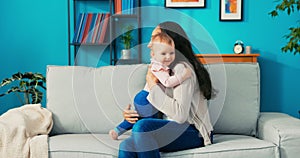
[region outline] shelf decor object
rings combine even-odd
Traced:
[[[205,0],[165,0],[165,7],[172,8],[184,8],[189,7],[200,8],[204,8],[205,6]]]
[[[220,0],[220,4],[219,19],[221,21],[242,21],[243,19],[243,0]]]
[[[132,34],[132,32],[134,28],[134,26],[130,25],[129,25],[124,28],[125,29],[125,33],[122,35],[121,36],[121,40],[124,46],[124,47],[121,52],[122,52],[121,54],[121,58],[124,59],[130,59],[131,54],[131,50],[130,50],[133,38],[134,38]]]

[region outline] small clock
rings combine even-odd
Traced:
[[[237,40],[234,45],[234,48],[233,49],[235,54],[239,54],[243,53],[244,49],[244,46],[242,41],[241,40]]]

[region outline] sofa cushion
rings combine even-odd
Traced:
[[[260,140],[256,138],[248,136],[234,135],[215,135],[214,138],[215,144],[213,144],[204,148],[197,148],[193,149],[167,153],[161,153],[162,157],[174,157],[179,158],[192,157],[227,158],[242,158],[252,158],[254,154],[256,158],[260,158],[279,157],[278,148],[273,144],[269,142]],[[118,153],[118,147],[120,143],[127,135],[123,135],[120,140],[116,141],[111,139],[108,134],[67,134],[61,135],[53,136],[49,138],[49,156],[57,158],[74,157],[79,157],[92,158],[99,157],[104,158],[117,157]]]
[[[131,104],[136,93],[144,87],[147,65],[136,65],[132,66],[126,65],[120,66],[108,66],[96,68],[77,66],[47,66],[47,107],[53,114],[53,118],[54,124],[52,134],[75,133],[107,133],[112,128],[122,121],[122,111],[126,105]]]
[[[222,64],[215,64],[207,65],[208,70],[210,74],[212,81],[213,88],[217,90],[216,97],[209,101],[209,109],[212,122],[214,126],[214,133],[232,134],[255,135],[256,133],[257,121],[259,116],[260,106],[260,74],[259,67],[258,63],[224,63]]]
[[[126,134],[121,136],[119,141],[112,140],[107,134],[65,134],[63,135],[58,135],[50,137],[49,138],[49,147],[50,157],[60,158],[75,157],[83,157],[87,158],[94,157],[92,158],[105,157],[117,157],[119,143],[125,138],[126,138]]]

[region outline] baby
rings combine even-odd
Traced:
[[[151,69],[150,69],[154,76],[156,76],[159,81],[163,86],[167,88],[174,87],[178,85],[191,76],[191,71],[186,67],[183,74],[178,74],[170,75],[170,68],[168,67],[175,59],[175,48],[174,43],[171,37],[170,37],[165,33],[159,33],[151,37],[152,39],[148,46],[151,50]],[[135,110],[137,111],[140,117],[139,119],[146,118],[157,118],[157,114],[158,110],[150,104],[147,98],[149,92],[147,84],[146,84],[143,90],[142,90],[135,96],[134,101]],[[129,122],[125,120],[118,125],[118,126],[113,129],[109,131],[110,136],[115,140],[122,134],[132,128],[134,124],[129,123]]]

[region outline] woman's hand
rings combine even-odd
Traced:
[[[148,87],[149,90],[151,90],[153,86],[157,85],[158,81],[159,82],[156,76],[155,77],[151,71],[151,64],[148,68],[147,75],[146,76],[146,80]]]
[[[129,104],[125,109],[123,112],[123,115],[124,119],[130,123],[135,124],[138,119],[139,115],[138,115],[137,111],[133,110],[131,110],[131,104]]]

